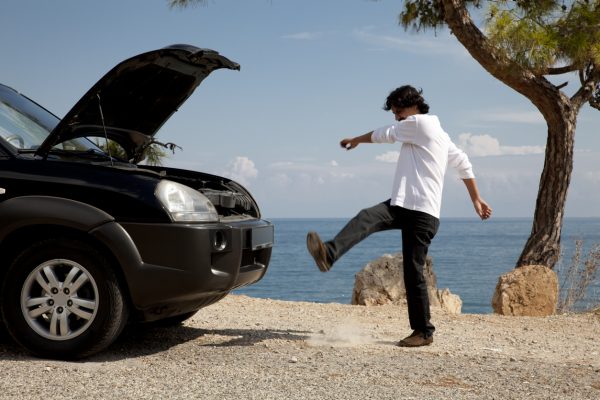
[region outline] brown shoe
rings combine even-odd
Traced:
[[[325,272],[329,271],[331,267],[331,263],[328,261],[326,248],[319,236],[316,232],[311,231],[307,235],[307,248],[309,252],[315,261],[318,267],[321,272]]]
[[[415,330],[411,335],[401,340],[398,344],[398,346],[403,347],[417,347],[430,345],[433,341],[433,336],[425,336],[422,332]]]

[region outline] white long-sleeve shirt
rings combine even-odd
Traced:
[[[371,139],[375,143],[387,143],[402,142],[396,169],[391,198],[391,204],[414,210],[424,212],[439,219],[440,215],[444,177],[448,165],[456,169],[461,179],[474,178],[471,164],[466,154],[453,143],[449,136],[442,128],[437,116],[424,114],[416,114],[393,124],[374,130]]]

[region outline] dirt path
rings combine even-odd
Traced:
[[[429,347],[410,349],[396,347],[394,343],[410,332],[404,307],[393,306],[368,307],[333,304],[302,303],[255,299],[243,296],[229,296],[222,301],[201,311],[183,325],[173,328],[151,326],[129,327],[115,344],[105,352],[82,362],[60,362],[33,358],[6,341],[0,342],[0,399],[61,399],[65,398],[116,399],[343,399],[600,399],[600,314],[563,315],[544,318],[515,318],[492,315],[465,315],[453,316],[434,310],[433,321],[437,328],[434,344]]]

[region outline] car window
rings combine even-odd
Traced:
[[[4,86],[0,85],[0,137],[16,150],[34,150],[39,147],[58,123],[59,119],[51,113],[36,103]],[[90,149],[101,150],[90,141],[84,138],[77,138],[57,144],[54,149],[69,151],[85,151]]]
[[[50,132],[31,118],[13,108],[8,104],[4,102],[0,102],[0,136],[8,142],[9,144],[18,149],[30,149],[37,145],[41,144]]]

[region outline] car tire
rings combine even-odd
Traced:
[[[106,348],[117,338],[127,321],[128,311],[121,288],[109,260],[98,250],[82,240],[65,237],[57,237],[36,243],[23,250],[9,267],[2,292],[1,308],[6,327],[10,334],[18,343],[37,356],[60,359],[78,359],[89,356]]]

